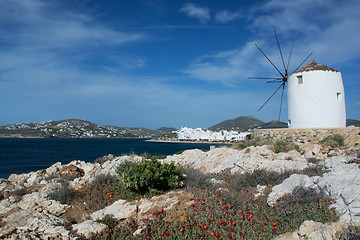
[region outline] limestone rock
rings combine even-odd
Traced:
[[[68,209],[67,207],[66,211],[60,216],[70,223],[80,223],[87,220],[89,218],[89,214],[87,212],[84,204],[80,203],[75,203],[77,204],[71,205]]]
[[[107,227],[106,225],[92,220],[90,220],[77,224],[73,225],[73,230],[77,231],[78,234],[81,234],[85,236],[85,237],[89,237],[93,234],[98,233],[104,231]]]
[[[332,223],[324,224],[319,222],[315,222],[311,220],[307,220],[302,224],[298,230],[292,233],[287,233],[274,238],[274,240],[309,240],[307,239],[316,240],[329,240],[338,239],[338,237],[345,228],[345,225],[340,223]]]
[[[277,185],[272,188],[272,192],[268,195],[267,203],[271,206],[275,205],[277,200],[278,199],[284,196],[284,195],[292,193],[293,191],[296,187],[300,187],[316,189],[318,188],[314,183],[312,179],[309,176],[301,174],[292,174],[289,178],[285,179],[281,184]]]
[[[113,203],[113,204],[95,212],[90,215],[93,220],[101,220],[104,216],[108,215],[112,215],[116,219],[120,220],[128,218],[136,213],[137,207],[135,204],[131,204],[125,200],[118,200]]]
[[[144,199],[138,202],[138,211],[137,216],[139,219],[146,218],[151,218],[151,211],[160,211],[161,208],[166,212],[166,216],[162,219],[167,222],[174,222],[178,221],[183,220],[186,213],[185,209],[195,202],[193,201],[194,197],[191,193],[184,191],[174,191],[168,193],[164,195],[152,197],[151,199]]]

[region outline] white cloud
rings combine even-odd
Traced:
[[[297,31],[297,38],[295,44],[295,48],[300,49],[311,49],[314,53],[315,60],[328,64],[342,64],[357,58],[360,54],[360,32],[354,29],[360,29],[360,15],[358,14],[360,7],[360,2],[355,0],[338,1],[330,0],[299,0],[295,1],[275,0],[271,0],[263,5],[255,7],[252,17],[253,27],[270,32],[270,30],[274,25],[279,33],[291,35],[292,32]]]
[[[210,20],[210,16],[209,9],[205,7],[200,7],[196,5],[191,3],[186,3],[179,11],[183,13],[184,13],[190,17],[197,18],[201,23],[205,23],[209,21]]]
[[[233,13],[228,11],[229,10],[222,10],[224,11],[217,12],[215,16],[215,20],[218,22],[225,23],[232,21],[241,17],[241,14],[238,12]]]

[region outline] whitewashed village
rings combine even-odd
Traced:
[[[249,132],[241,132],[230,130],[231,131],[224,130],[215,132],[213,131],[208,130],[204,130],[201,128],[194,128],[196,129],[186,127],[182,127],[182,128],[176,131],[173,132],[177,134],[177,140],[182,141],[192,141],[213,142],[236,142],[241,140],[245,140],[247,136],[248,136],[252,133]]]

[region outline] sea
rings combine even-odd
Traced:
[[[105,138],[0,138],[0,178],[8,178],[12,173],[20,174],[47,168],[57,162],[61,162],[62,164],[66,164],[74,160],[81,160],[87,162],[93,162],[96,158],[111,154],[118,156],[126,154],[138,154],[149,153],[156,156],[161,156],[174,154],[187,149],[210,149],[211,144],[183,143],[173,142],[157,142],[145,141],[148,139],[112,138],[113,139]]]

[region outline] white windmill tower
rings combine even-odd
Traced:
[[[346,127],[346,115],[344,89],[341,74],[339,71],[333,69],[317,63],[314,61],[289,76],[288,81],[288,126],[291,128],[331,128]]]
[[[280,45],[274,27],[274,31],[285,72],[283,73],[279,70],[262,50],[255,43],[255,45],[277,71],[282,76],[277,78],[271,77],[248,77],[252,79],[267,79],[269,83],[282,83],[257,111],[260,111],[275,94],[282,88],[282,94],[280,106],[279,121],[280,121],[281,112],[284,92],[286,83],[288,82],[288,124],[289,128],[311,128],[346,127],[345,97],[341,74],[339,71],[330,68],[317,63],[313,62],[298,70],[303,64],[312,54],[311,52],[300,65],[289,75],[288,70],[294,45],[295,35],[293,41],[287,65],[285,64]]]

